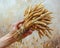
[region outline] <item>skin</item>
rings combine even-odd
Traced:
[[[0,39],[0,48],[6,48],[7,47],[18,40],[18,38],[16,37],[14,37],[14,32],[15,34],[17,29],[18,30],[23,23],[25,21],[20,21],[16,23],[17,24],[12,25],[12,31],[7,34],[1,38]],[[20,37],[23,37],[24,38],[32,33],[32,30],[30,28],[27,32],[26,30],[27,33],[25,33]],[[16,35],[18,35],[17,33]]]

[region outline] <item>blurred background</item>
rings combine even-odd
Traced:
[[[55,31],[52,31],[52,36],[50,37],[54,38],[53,37],[60,34],[60,7],[59,3],[60,5],[60,0],[0,0],[0,37],[4,36],[6,34],[11,31],[11,25],[17,22],[18,21],[23,20],[24,16],[24,11],[29,5],[33,5],[32,6],[36,4],[42,3],[45,7],[46,8],[52,12],[53,12],[52,16],[54,17],[52,20],[52,24],[49,26]],[[44,48],[42,46],[44,42],[48,41],[46,40],[51,40],[45,36],[46,37],[42,37],[40,40],[38,33],[36,31],[34,32],[33,33],[22,40],[22,44],[21,42],[16,42],[11,45],[12,46],[6,47],[9,48]]]

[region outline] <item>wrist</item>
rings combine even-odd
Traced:
[[[12,43],[16,41],[16,37],[15,39],[14,34],[8,33],[6,37],[8,41],[9,39],[9,42],[13,42]]]
[[[10,38],[14,40],[15,41],[17,41],[18,37],[17,39],[18,33],[15,31],[13,31],[9,33],[8,32],[9,36],[12,36]]]
[[[1,38],[0,39],[0,48],[4,48],[15,42],[16,40],[11,33],[8,33],[8,34]]]
[[[23,29],[15,29],[9,33],[14,39],[16,41],[21,40],[23,37],[22,33],[23,35]]]

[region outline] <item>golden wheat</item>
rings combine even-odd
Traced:
[[[52,19],[52,16],[50,14],[52,13],[48,11],[44,6],[44,5],[40,4],[34,6],[34,7],[31,6],[31,7],[29,7],[25,10],[25,13],[24,13],[24,22],[22,26],[19,30],[20,31],[19,34],[21,34],[22,35],[27,30],[31,28],[34,31],[34,30],[37,30],[40,37],[43,37],[45,35],[50,38],[49,34],[51,34],[51,31],[52,29],[50,29],[48,25],[51,24],[51,19]],[[50,33],[48,34],[48,33]],[[22,31],[21,31],[22,30]]]

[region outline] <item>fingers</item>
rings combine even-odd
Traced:
[[[17,27],[25,21],[18,21],[16,24]]]
[[[18,21],[17,23],[13,25],[15,28],[19,29],[19,28],[23,23],[25,21]]]
[[[33,31],[31,30],[27,31],[22,35],[22,38],[24,38],[29,35],[32,34]]]

